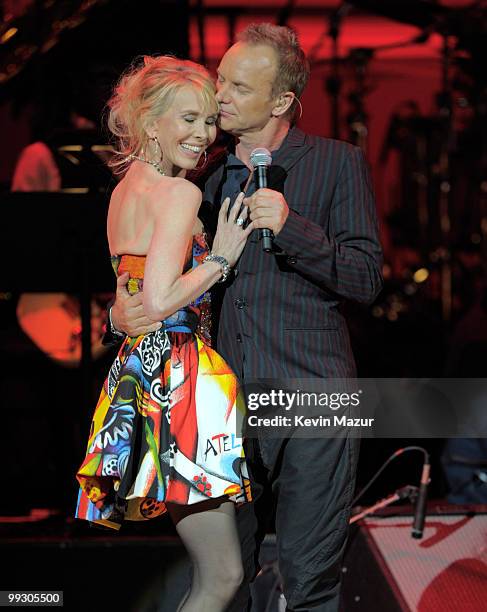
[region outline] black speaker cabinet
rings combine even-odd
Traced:
[[[63,609],[70,612],[176,612],[179,603],[189,588],[191,573],[191,565],[183,545],[176,535],[162,535],[157,528],[149,526],[118,533],[82,527],[63,531],[62,525],[22,524],[2,524],[0,516],[0,556],[3,562],[0,574],[0,590],[49,591],[63,591]],[[251,612],[269,612],[283,609],[276,558],[275,537],[269,534],[264,541],[261,554],[263,571],[252,587],[254,603]]]
[[[177,538],[152,535],[148,536],[132,536],[114,535],[110,534],[105,535],[75,537],[58,535],[4,538],[0,541],[2,564],[0,579],[0,590],[50,590],[63,591],[64,610],[72,612],[175,612],[190,582],[190,565],[184,549]]]

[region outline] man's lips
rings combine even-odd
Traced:
[[[227,116],[233,116],[233,113],[230,113],[224,110],[220,109],[220,116],[226,117]]]

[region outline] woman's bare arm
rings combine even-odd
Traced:
[[[144,277],[143,304],[145,313],[149,319],[156,321],[165,319],[182,307],[193,301],[211,287],[221,277],[221,267],[213,261],[197,267],[183,275],[183,269],[189,244],[191,243],[194,225],[201,202],[201,192],[196,186],[183,179],[174,182],[169,189],[164,189],[164,197],[155,191],[151,198],[150,206],[154,215],[154,230],[147,256]]]

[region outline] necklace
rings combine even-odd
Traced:
[[[158,162],[150,161],[143,158],[134,154],[128,155],[128,159],[131,159],[146,163],[153,166],[162,176],[166,176],[166,174],[163,170]]]

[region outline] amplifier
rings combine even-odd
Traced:
[[[412,516],[385,516],[381,518],[367,518],[351,532],[343,567],[342,602],[342,612],[368,612],[372,610],[381,610],[385,612],[480,612],[487,609],[487,507],[470,508],[450,506],[429,510],[422,539],[418,540],[411,537]]]

